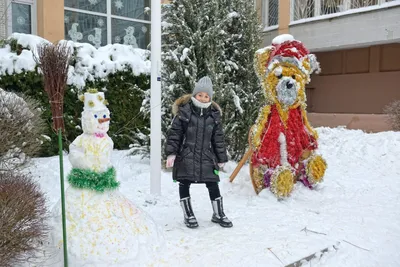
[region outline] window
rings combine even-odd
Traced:
[[[291,0],[291,20],[294,21],[313,17],[317,17],[321,15],[332,14],[346,11],[352,9],[357,9],[370,6],[374,6],[383,4],[387,2],[391,2],[393,0]]]
[[[312,17],[314,16],[315,6],[314,0],[298,0],[296,1],[292,1],[292,6],[293,4],[292,11],[292,18],[295,18],[292,20],[298,20]]]
[[[150,16],[149,12],[150,0],[65,0],[65,15],[64,19],[65,31],[65,39],[72,40],[78,42],[89,42],[97,48],[112,43],[117,43],[130,45],[141,48],[146,49],[150,41]]]
[[[8,35],[15,32],[19,33],[34,34],[36,33],[35,17],[35,11],[36,7],[34,5],[34,0],[8,0],[7,3],[8,31]]]
[[[268,27],[270,26],[274,26],[278,25],[279,11],[279,0],[263,0],[262,5],[263,5],[262,9],[263,13],[262,15],[263,19],[263,24]]]

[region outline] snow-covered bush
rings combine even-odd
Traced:
[[[22,165],[32,156],[36,155],[39,151],[44,138],[42,136],[45,130],[45,124],[40,115],[42,114],[38,108],[38,102],[28,97],[23,97],[11,92],[7,92],[0,88],[0,167],[0,171],[9,170],[13,170]]]
[[[386,113],[389,117],[389,122],[392,127],[392,129],[396,131],[400,131],[400,100],[396,100],[387,105],[384,109],[384,113]]]
[[[10,267],[15,266],[20,263],[25,263],[35,257],[38,248],[38,244],[44,241],[47,234],[48,228],[45,222],[47,214],[44,195],[40,190],[38,185],[34,183],[30,177],[19,173],[9,172],[0,172],[0,212],[1,216],[0,223],[0,266],[5,267]]]
[[[89,44],[79,43],[68,41],[68,45],[72,47],[73,53],[70,64],[66,92],[64,98],[64,120],[65,126],[64,139],[64,147],[68,148],[69,143],[82,133],[80,119],[83,106],[77,97],[84,90],[90,87],[95,87],[102,91],[106,91],[107,98],[110,103],[109,107],[112,113],[112,119],[110,127],[110,133],[117,149],[124,149],[137,141],[148,126],[149,121],[140,111],[146,90],[150,89],[150,81],[149,77],[151,64],[149,59],[150,55],[149,51],[118,44],[110,45],[97,49]],[[47,156],[57,154],[57,136],[53,133],[50,107],[46,93],[44,92],[42,75],[38,70],[35,58],[37,45],[48,41],[37,36],[15,33],[2,42],[2,49],[0,46],[0,86],[8,91],[21,92],[39,101],[43,112],[42,117],[47,122],[47,129],[45,135],[52,139],[47,146],[43,146],[41,156]]]

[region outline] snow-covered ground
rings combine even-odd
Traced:
[[[128,151],[114,151],[112,160],[117,170],[117,175],[121,183],[120,191],[149,214],[162,227],[165,240],[165,246],[161,255],[147,266],[284,266],[330,246],[330,251],[303,266],[355,267],[400,266],[400,161],[400,132],[387,132],[368,134],[356,130],[317,128],[320,136],[320,151],[329,164],[324,183],[314,190],[309,190],[300,184],[296,185],[293,195],[287,200],[279,201],[266,189],[257,197],[252,188],[248,172],[248,165],[243,168],[233,183],[229,183],[229,176],[236,166],[234,162],[227,163],[220,184],[227,216],[234,222],[234,228],[224,229],[210,221],[212,210],[206,187],[202,185],[192,185],[192,194],[194,210],[200,225],[199,229],[189,229],[184,226],[182,213],[179,205],[178,184],[172,182],[170,172],[162,172],[162,196],[156,198],[156,204],[148,204],[149,200],[155,200],[149,193],[149,177],[150,169],[149,160],[126,156]],[[59,199],[59,180],[58,157],[34,159],[34,165],[29,170],[36,177],[47,194],[49,206],[53,206]],[[72,168],[65,156],[65,174]]]

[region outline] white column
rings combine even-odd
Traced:
[[[321,15],[321,0],[315,0],[314,13],[314,17],[317,17]]]
[[[156,195],[161,195],[161,4],[160,0],[151,0],[151,98],[150,102],[151,108],[151,130],[150,139],[151,144],[150,151],[151,163],[150,180],[151,178],[150,187],[150,193]]]
[[[294,21],[295,19],[295,8],[297,8],[297,5],[294,4],[296,4],[295,1],[297,0],[291,0],[290,3],[290,22]]]
[[[107,44],[111,44],[112,42],[112,16],[111,18],[112,10],[112,4],[111,0],[107,0],[107,33]]]
[[[346,11],[350,9],[351,9],[351,1],[349,0],[343,0],[343,10],[340,11]]]

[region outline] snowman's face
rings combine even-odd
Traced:
[[[103,109],[105,110],[95,111],[83,111],[82,114],[82,124],[83,132],[89,134],[101,133],[105,133],[109,130],[110,118],[110,113],[108,109]]]

